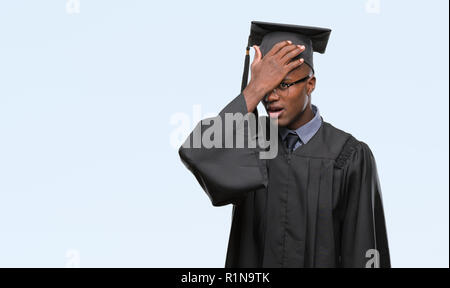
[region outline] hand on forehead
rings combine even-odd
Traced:
[[[312,73],[312,70],[310,66],[306,64],[307,65],[304,64],[300,66],[296,68],[295,68],[288,73],[284,79],[286,81],[294,81],[304,77]]]

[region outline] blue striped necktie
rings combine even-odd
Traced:
[[[285,142],[286,140],[286,146],[289,152],[291,152],[293,151],[296,144],[299,139],[299,136],[295,133],[290,132],[286,137]]]

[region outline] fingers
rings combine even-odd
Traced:
[[[266,56],[270,56],[275,54],[278,53],[279,50],[288,45],[290,45],[293,43],[289,40],[285,40],[285,41],[278,42],[278,43],[274,45],[271,49],[266,55]]]
[[[286,66],[289,72],[294,69],[300,66],[304,63],[304,59],[303,58],[299,58],[301,59],[294,60],[287,65]]]
[[[274,56],[275,57],[279,59],[281,59],[287,54],[293,50],[298,49],[297,45],[291,44],[286,46],[285,46],[278,51]]]
[[[284,63],[288,63],[293,58],[297,56],[301,53],[306,49],[304,45],[295,45],[295,48],[285,51],[287,52],[283,57],[282,55],[281,61]],[[281,54],[281,51],[280,52]]]
[[[262,56],[262,54],[259,47],[260,46],[254,45],[253,46],[255,53],[254,59],[253,62],[257,62],[261,60]]]

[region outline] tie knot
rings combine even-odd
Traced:
[[[299,139],[299,136],[295,133],[290,132],[286,137],[286,146],[290,153],[291,152],[292,152],[295,146],[295,145]]]

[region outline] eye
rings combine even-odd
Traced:
[[[280,86],[281,89],[287,89],[289,86],[290,85],[284,82],[281,82],[279,86]]]

